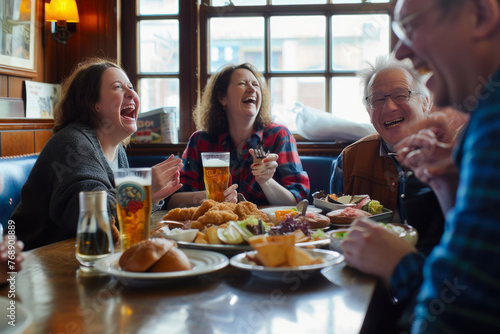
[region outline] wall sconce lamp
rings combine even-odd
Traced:
[[[51,0],[50,3],[45,3],[45,21],[52,22],[52,38],[62,44],[66,44],[68,39],[69,39],[75,30],[71,31],[68,28],[68,23],[75,23],[79,22],[79,16],[77,6],[75,0]]]

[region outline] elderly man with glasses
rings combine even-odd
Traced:
[[[425,77],[415,71],[410,61],[398,61],[392,57],[379,57],[374,64],[356,73],[364,90],[364,104],[370,116],[371,121],[378,133],[366,137],[347,147],[337,159],[331,179],[331,193],[357,195],[366,194],[394,212],[392,221],[408,223],[416,228],[419,233],[418,249],[427,255],[439,241],[443,230],[444,219],[438,202],[431,188],[417,179],[400,165],[394,156],[394,146],[408,135],[414,125],[425,119],[431,106],[429,93],[425,85]]]
[[[382,278],[401,301],[413,300],[416,304],[400,320],[411,327],[411,333],[500,333],[500,194],[500,0],[399,0],[395,9],[394,31],[400,40],[394,54],[399,59],[409,58],[417,69],[433,71],[426,85],[432,91],[434,103],[440,107],[452,106],[471,116],[453,150],[452,157],[458,173],[454,174],[439,169],[435,157],[443,146],[439,138],[443,133],[438,124],[428,124],[436,136],[423,136],[423,130],[409,137],[397,147],[398,159],[403,164],[419,170],[428,170],[427,180],[448,211],[442,239],[427,258],[420,257],[414,249],[403,244],[372,222],[361,219],[353,225],[342,244],[346,261],[352,266]],[[412,163],[407,158],[413,155],[419,158]]]

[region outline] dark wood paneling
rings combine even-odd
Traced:
[[[8,97],[8,77],[5,75],[0,75],[0,97]]]
[[[50,24],[46,23],[44,25],[47,30],[47,38],[45,50],[45,64],[46,72],[45,81],[52,83],[60,83],[64,78],[68,76],[76,64],[89,57],[106,57],[116,59],[118,54],[117,45],[117,17],[116,10],[117,0],[76,0],[80,18],[80,22],[76,24],[76,32],[71,36],[66,45],[61,44],[53,40],[50,35]]]
[[[189,92],[189,94],[180,94],[181,98],[180,103],[180,117],[179,141],[188,141],[189,137],[196,129],[191,116],[193,108],[200,95],[200,84],[198,79],[198,75],[200,66],[199,47],[198,36],[199,29],[193,29],[199,25],[199,7],[196,1],[179,1],[179,7],[180,25],[179,29],[181,34],[179,42],[180,49],[179,58],[189,60],[180,62],[180,92]]]
[[[39,153],[51,136],[51,131],[54,125],[53,119],[37,119],[15,118],[5,118],[0,120],[0,156],[8,156],[35,153]]]
[[[22,87],[23,81],[27,79],[28,78],[10,76],[8,79],[8,96],[12,98],[12,97],[17,98],[22,98]]]
[[[0,131],[15,131],[38,130],[51,130],[54,126],[54,119],[39,119],[17,118],[6,118],[4,119],[0,119]]]
[[[34,145],[35,153],[39,153],[43,148],[48,140],[50,139],[52,135],[52,131],[35,131],[34,133],[35,137],[35,141]]]
[[[8,156],[25,154],[34,153],[34,135],[33,131],[25,131],[21,132],[4,132],[0,133],[1,139],[1,156]]]

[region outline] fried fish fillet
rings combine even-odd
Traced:
[[[181,221],[192,220],[192,217],[197,207],[194,207],[190,208],[177,208],[169,210],[169,211],[165,216],[164,214],[163,220],[168,220]]]
[[[197,219],[200,222],[205,225],[220,225],[229,221],[234,220],[234,221],[238,220],[238,215],[233,212],[229,210],[212,210],[208,211],[202,216]]]
[[[210,209],[220,203],[213,200],[207,199],[206,201],[205,199],[199,207],[198,206],[195,212],[193,213],[192,220],[198,220],[198,218],[202,216]]]
[[[208,211],[221,210],[234,211],[236,207],[236,205],[235,203],[225,202],[219,202],[210,208]]]
[[[250,217],[251,216],[253,216],[258,219],[262,219],[262,221],[266,222],[270,222],[270,220],[269,216],[265,213],[259,210],[255,204],[247,201],[244,201],[237,204],[234,210],[234,213],[238,215],[238,220],[243,220]]]

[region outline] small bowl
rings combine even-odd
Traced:
[[[179,228],[175,228],[171,229],[167,226],[163,226],[155,231],[153,234],[153,237],[160,237],[174,240],[178,241],[193,242],[198,232],[198,229],[188,229],[184,230]]]
[[[343,236],[339,236],[340,233],[342,233],[344,236],[346,232],[336,232],[334,230],[329,233],[329,236],[330,240],[329,247],[330,249],[337,252],[341,254],[343,254],[343,249],[342,251],[341,245],[343,238]]]
[[[386,228],[391,228],[395,232],[399,234],[399,237],[403,239],[408,243],[413,246],[415,246],[418,240],[418,234],[417,230],[413,227],[409,225],[394,223],[389,224],[385,224]],[[329,233],[330,242],[329,247],[330,249],[338,252],[342,254],[344,253],[341,247],[341,244],[346,232],[336,232],[334,230]],[[341,233],[344,235],[339,235]]]
[[[418,233],[416,229],[412,226],[410,225],[401,224],[397,223],[393,223],[389,224],[386,225],[389,229],[391,225],[405,230],[399,232],[399,236],[402,238],[411,245],[414,246],[417,244],[418,240]],[[398,233],[398,230],[394,232]]]

